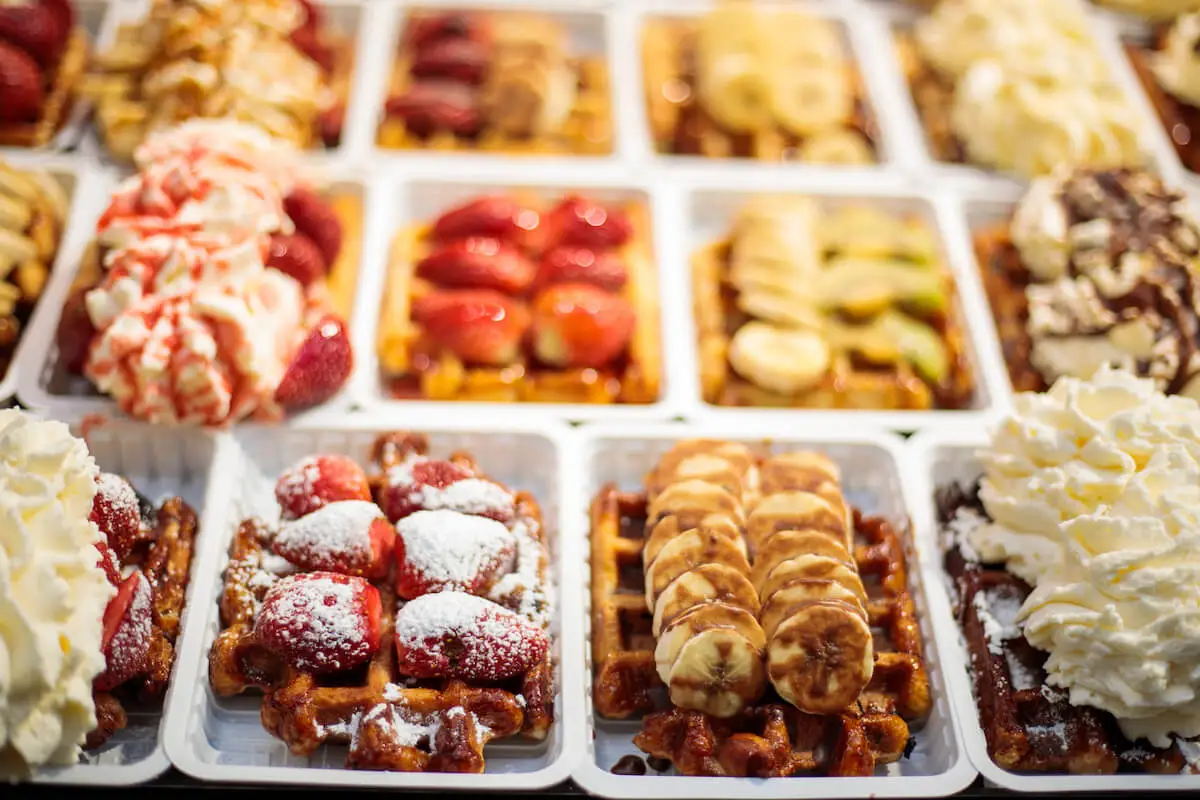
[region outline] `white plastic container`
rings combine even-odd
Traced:
[[[286,783],[327,786],[475,790],[490,789],[535,790],[564,781],[580,756],[584,735],[582,645],[573,623],[583,615],[574,587],[581,582],[579,531],[564,524],[562,509],[575,507],[568,489],[575,479],[577,460],[563,448],[563,429],[549,422],[537,427],[504,424],[502,433],[478,425],[431,426],[375,417],[370,425],[363,422],[303,431],[248,426],[227,439],[215,473],[214,490],[221,502],[209,505],[203,522],[209,534],[192,607],[196,622],[180,646],[178,690],[171,698],[164,744],[172,763],[187,774],[205,781],[253,783]],[[429,434],[432,453],[444,456],[459,448],[470,452],[487,472],[507,485],[532,492],[542,508],[552,551],[551,579],[560,589],[552,625],[557,666],[555,720],[546,742],[532,743],[510,738],[486,748],[487,773],[481,775],[355,771],[344,769],[345,747],[324,746],[311,758],[291,757],[285,744],[264,730],[260,718],[261,697],[254,693],[234,698],[215,697],[208,682],[208,653],[219,630],[218,602],[229,543],[241,519],[256,514],[267,520],[279,516],[272,489],[279,473],[300,458],[315,453],[345,453],[365,463],[376,434],[394,430],[418,430]]]
[[[376,205],[366,266],[360,284],[359,304],[354,315],[354,343],[356,351],[356,374],[351,390],[355,402],[365,410],[407,413],[523,418],[532,420],[552,418],[576,421],[607,419],[667,419],[682,412],[686,375],[676,369],[685,346],[680,315],[683,272],[669,259],[669,242],[675,234],[665,191],[647,179],[618,170],[576,165],[573,169],[546,167],[540,162],[526,162],[522,167],[457,163],[432,163],[405,169],[405,180],[393,179]],[[550,203],[575,189],[602,202],[640,201],[649,212],[650,244],[659,301],[659,321],[638,320],[638,324],[658,324],[663,371],[661,399],[651,404],[513,403],[401,400],[389,397],[379,367],[377,336],[382,300],[390,270],[388,259],[393,239],[405,226],[430,221],[455,206],[481,195],[501,193],[511,189],[530,192]]]
[[[917,746],[909,758],[881,768],[876,776],[861,778],[804,777],[769,779],[685,777],[672,773],[631,776],[613,775],[609,770],[624,754],[642,755],[632,742],[641,722],[606,720],[597,716],[591,704],[590,590],[587,579],[580,581],[575,604],[583,609],[582,624],[588,654],[585,665],[587,745],[572,778],[588,792],[612,798],[664,797],[673,798],[907,797],[948,796],[969,786],[976,774],[966,760],[956,718],[952,714],[944,677],[945,665],[932,634],[931,613],[935,613],[912,546],[907,547],[911,587],[923,633],[925,662],[934,706],[930,717],[916,733]],[[680,439],[698,437],[754,442],[770,441],[773,451],[810,448],[827,453],[840,464],[847,500],[866,513],[886,516],[901,532],[907,528],[907,510],[901,487],[902,456],[899,438],[858,428],[854,434],[815,425],[792,426],[784,436],[779,428],[741,422],[725,424],[712,422],[690,425],[586,425],[577,432],[572,450],[584,465],[566,523],[574,540],[587,541],[589,502],[604,483],[613,481],[626,490],[636,490],[659,457]],[[584,575],[589,575],[586,546],[579,555]]]
[[[136,423],[117,422],[89,428],[86,438],[90,450],[101,469],[122,475],[140,492],[157,503],[171,496],[180,496],[199,514],[207,507],[220,507],[223,499],[211,477],[219,440],[200,431],[184,429],[156,429]],[[161,711],[129,711],[127,727],[115,733],[105,745],[93,752],[85,751],[82,762],[72,767],[39,770],[34,782],[86,785],[132,785],[149,781],[165,772],[170,765],[159,734],[175,724],[167,710],[179,688],[183,672],[180,652],[177,648],[173,676]],[[207,535],[202,517],[194,546],[191,574],[177,646],[187,637],[203,574],[201,563],[214,538]],[[68,418],[76,435],[80,435],[79,421]]]
[[[930,611],[927,623],[936,637],[953,712],[961,726],[967,757],[987,782],[1008,790],[1026,792],[1133,792],[1169,790],[1200,791],[1200,775],[1157,775],[1123,774],[1110,775],[1020,774],[1003,769],[990,758],[984,733],[979,723],[970,670],[970,658],[953,612],[948,581],[942,565],[943,556],[934,494],[938,487],[956,482],[971,485],[983,472],[975,453],[991,441],[986,428],[953,426],[922,432],[912,437],[905,446],[904,487],[912,517]]]

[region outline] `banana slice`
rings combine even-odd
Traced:
[[[664,626],[658,638],[655,654],[656,665],[660,675],[665,679],[687,641],[706,630],[717,628],[729,629],[738,632],[761,653],[767,643],[756,615],[739,606],[724,602],[713,602],[696,606],[680,615]]]
[[[737,297],[738,308],[755,319],[764,323],[775,323],[779,326],[788,329],[794,328],[807,329],[818,333],[826,323],[826,317],[810,296],[803,297],[793,294],[789,279],[789,286],[772,288],[763,284],[753,284],[740,291]]]
[[[803,555],[811,555],[824,556],[840,562],[851,568],[855,566],[851,556],[845,547],[841,538],[827,532],[807,530],[782,530],[769,535],[758,549],[752,568],[750,578],[757,591],[764,583],[768,575],[782,562]]]
[[[655,605],[652,632],[657,638],[665,626],[690,609],[705,603],[722,602],[742,608],[757,616],[759,608],[758,596],[752,584],[742,573],[727,565],[710,563],[700,565],[682,574],[668,585],[658,598]]]
[[[695,525],[683,525],[678,517],[672,515],[665,517],[655,524],[643,547],[643,564],[646,569],[656,561],[663,547],[683,533],[692,530],[697,530],[704,534],[716,534],[730,541],[739,552],[747,557],[748,553],[742,527],[731,519],[718,514],[711,514],[704,517]]]
[[[722,563],[748,576],[751,568],[744,554],[725,536],[716,533],[693,530],[681,534],[663,545],[652,564],[647,567],[645,576],[647,609],[653,612],[658,597],[669,584],[685,572],[702,563]]]
[[[803,139],[798,150],[797,157],[802,163],[851,166],[873,164],[876,160],[875,155],[867,139],[859,131],[851,129],[835,129],[812,134]]]
[[[32,220],[33,212],[33,204],[21,198],[3,193],[2,187],[0,187],[0,229],[19,232],[27,230]]]
[[[744,523],[744,516],[740,497],[736,497],[724,487],[698,479],[691,479],[670,485],[655,497],[648,507],[648,519],[653,523],[668,515],[678,516],[681,529],[696,528],[704,517],[715,514],[727,517],[740,524]]]
[[[852,591],[832,580],[804,579],[793,583],[775,593],[763,607],[759,619],[765,635],[769,642],[781,624],[804,606],[814,601],[825,601],[843,603],[866,621],[867,617],[866,609]]]
[[[848,541],[845,515],[824,498],[805,491],[775,493],[765,497],[751,513],[747,521],[746,536],[752,552],[757,553],[768,536],[779,530],[812,530],[832,534],[844,541]]]
[[[796,451],[774,455],[763,463],[760,470],[764,494],[771,494],[787,491],[804,491],[820,494],[828,501],[841,503],[840,484],[841,480],[840,471],[836,463],[823,454],[811,451]]]
[[[755,471],[755,458],[745,445],[739,443],[713,440],[692,439],[678,442],[661,458],[644,482],[651,500],[668,486],[681,480],[700,479],[721,485],[736,495],[744,493],[748,489]]]
[[[764,27],[766,54],[772,71],[790,71],[820,69],[843,64],[846,60],[846,53],[842,38],[837,27],[828,20],[793,11],[781,11],[768,16]]]
[[[814,601],[797,609],[776,629],[767,649],[767,673],[776,690],[782,698],[803,711],[815,714],[829,714],[839,712],[855,701],[869,682],[873,672],[874,658],[872,637],[868,623],[844,602]]]
[[[841,562],[827,556],[807,554],[783,561],[770,571],[761,585],[757,587],[761,601],[765,603],[777,592],[785,588],[794,582],[804,580],[832,580],[842,585],[857,596],[865,608],[868,603],[865,588],[857,571]]]
[[[729,346],[728,359],[731,367],[744,378],[761,387],[781,394],[790,395],[809,389],[819,383],[829,369],[832,356],[829,346],[820,335],[810,330],[795,328],[782,328],[758,321],[752,321],[742,326],[733,336]]]
[[[721,628],[703,631],[686,643],[665,680],[672,703],[677,707],[694,709],[721,719],[734,716],[761,696],[766,683],[762,651],[737,631]]]
[[[742,207],[733,226],[733,240],[730,256],[730,280],[739,290],[756,282],[766,285],[777,285],[762,274],[777,272],[798,278],[816,273],[822,268],[818,231],[820,213],[818,205],[812,198],[800,196],[758,195]]]
[[[761,29],[759,15],[751,5],[725,4],[700,18],[696,33],[696,85],[699,99],[705,111],[719,125],[733,132],[750,132],[765,129],[772,124],[770,89],[763,75],[761,60]]]
[[[818,69],[777,71],[773,73],[770,88],[771,110],[779,124],[790,133],[803,137],[846,125],[854,113],[854,95],[850,78],[844,65],[833,65],[828,68]]]

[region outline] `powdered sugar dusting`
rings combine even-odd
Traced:
[[[255,630],[271,646],[279,651],[300,668],[321,671],[346,668],[369,657],[371,649],[362,620],[361,588],[366,582],[352,578],[340,581],[321,573],[309,573],[280,579],[268,592],[255,623]]]
[[[97,481],[97,494],[102,496],[115,508],[132,508],[136,516],[139,506],[138,499],[135,491],[128,481],[116,474],[105,472],[100,472]]]
[[[144,575],[140,575],[129,609],[110,642],[106,660],[108,673],[122,676],[127,679],[136,675],[144,667],[144,659],[149,650],[153,632],[152,619],[153,596],[150,582]]]
[[[1004,653],[1003,642],[1022,636],[1016,621],[1016,617],[1022,602],[1017,598],[1009,594],[991,593],[989,597],[983,592],[976,592],[973,603],[987,640],[989,652],[999,656]]]
[[[514,611],[542,627],[547,627],[549,620],[551,600],[548,594],[549,589],[543,581],[548,555],[533,526],[537,524],[532,520],[517,520],[511,528],[516,544],[516,557],[514,570],[497,581],[488,595],[489,599]]]
[[[276,497],[282,508],[286,509],[301,505],[309,505],[322,502],[320,498],[315,497],[315,488],[320,476],[318,457],[309,456],[296,463],[281,475],[276,485]]]
[[[980,561],[978,553],[970,543],[970,536],[974,531],[989,521],[975,509],[960,506],[955,512],[954,517],[945,524],[942,531],[942,549],[947,552],[956,548],[966,561],[976,563]]]
[[[374,520],[383,518],[383,513],[374,503],[355,500],[334,502],[299,519],[284,523],[271,544],[276,553],[301,567],[332,570],[339,566],[352,567],[364,567],[372,562],[372,554],[369,527]]]
[[[447,509],[469,514],[492,515],[510,513],[513,506],[513,497],[506,489],[492,482],[476,478],[469,478],[450,484],[442,489],[426,486],[419,487],[419,502],[422,508],[429,510]]]
[[[515,552],[516,545],[514,535],[502,524],[494,520],[447,510],[417,511],[399,521],[395,529],[404,542],[406,566],[416,572],[431,589],[470,589],[483,571],[495,569],[507,553]]]

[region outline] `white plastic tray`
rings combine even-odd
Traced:
[[[91,428],[86,435],[89,447],[101,469],[124,475],[138,491],[157,502],[174,495],[180,496],[200,515],[205,507],[220,506],[221,495],[211,491],[215,484],[210,477],[219,440],[200,431],[185,429],[154,430],[144,425],[118,422]],[[181,682],[182,662],[178,650],[174,672],[161,712],[131,711],[128,715],[128,726],[117,733],[99,750],[85,753],[83,761],[75,766],[42,770],[34,777],[34,782],[89,785],[131,785],[145,782],[162,774],[171,765],[160,741],[160,732],[177,725],[169,709]],[[203,555],[213,544],[201,521],[193,554],[191,578],[182,615],[179,643],[187,636],[197,595],[197,585],[204,574],[200,565]],[[73,423],[73,431],[79,436],[77,418],[65,418]]]
[[[622,777],[608,771],[625,754],[641,754],[631,741],[641,725],[636,721],[610,721],[597,716],[591,704],[590,612],[581,616],[584,637],[588,637],[586,671],[588,744],[572,778],[588,792],[614,798],[660,797],[675,798],[900,797],[948,796],[970,785],[976,774],[967,762],[943,677],[945,667],[932,633],[931,606],[919,569],[908,571],[924,638],[924,649],[934,707],[930,717],[916,734],[917,746],[910,757],[880,769],[876,776],[864,778],[822,778],[762,779],[684,777],[672,773]],[[581,483],[565,522],[575,539],[585,540],[588,528],[588,502],[605,482],[614,481],[625,489],[637,489],[658,458],[680,438],[702,437],[753,442],[770,441],[774,450],[813,448],[827,453],[839,463],[848,500],[867,513],[884,515],[902,530],[907,527],[907,510],[901,487],[901,440],[887,433],[831,431],[827,426],[790,427],[786,435],[779,435],[779,428],[741,423],[731,424],[583,426],[576,434],[572,450],[583,463]],[[576,590],[576,604],[586,611],[590,609],[589,587],[584,579]],[[907,555],[911,564],[918,563],[910,546]],[[586,548],[582,548],[581,565],[587,561]]]
[[[608,419],[667,419],[681,412],[686,373],[676,371],[684,347],[679,316],[682,272],[669,260],[667,243],[673,235],[662,191],[647,180],[609,169],[576,165],[573,169],[547,168],[540,162],[527,162],[522,168],[472,165],[445,162],[407,168],[404,180],[394,180],[376,205],[367,265],[360,283],[359,305],[354,316],[354,342],[358,369],[351,390],[355,402],[368,411],[382,410],[402,413],[479,415],[541,419],[549,417],[573,421]],[[392,239],[404,226],[431,219],[458,204],[483,194],[499,193],[509,189],[528,190],[550,201],[575,189],[604,202],[641,200],[649,210],[651,246],[660,302],[659,326],[664,372],[660,400],[650,404],[515,403],[402,400],[390,399],[380,375],[376,334],[389,269],[388,258]]]
[[[983,473],[975,453],[991,441],[984,427],[951,426],[943,429],[926,431],[913,436],[905,445],[904,488],[914,524],[916,543],[921,555],[921,569],[930,609],[929,625],[937,640],[950,699],[954,713],[961,725],[967,757],[987,782],[1009,790],[1027,792],[1126,792],[1167,790],[1200,791],[1200,775],[1096,775],[1019,774],[1003,769],[991,759],[978,716],[969,669],[970,659],[955,618],[943,565],[934,493],[938,487],[952,482],[971,483]]]
[[[813,175],[784,180],[776,176],[745,173],[739,177],[725,176],[719,181],[680,181],[685,197],[672,206],[686,217],[680,226],[685,235],[672,239],[671,267],[687,273],[683,314],[687,331],[686,350],[676,355],[676,361],[687,361],[686,416],[699,419],[748,418],[771,422],[781,430],[801,419],[828,425],[848,424],[881,427],[904,432],[955,422],[979,422],[1007,404],[1010,393],[1002,364],[997,363],[999,349],[985,335],[992,319],[970,256],[969,244],[954,229],[952,200],[948,192],[881,187],[868,180]],[[802,194],[815,197],[828,207],[853,203],[867,203],[895,213],[918,214],[941,240],[943,258],[955,281],[960,317],[966,330],[968,363],[977,385],[973,406],[966,409],[919,411],[787,409],[717,406],[704,401],[700,390],[689,259],[698,248],[727,235],[739,209],[753,195],[766,193]]]
[[[579,531],[563,525],[562,509],[575,507],[568,488],[573,483],[577,461],[562,448],[563,429],[547,422],[538,427],[505,424],[503,433],[472,425],[429,426],[398,419],[391,425],[377,417],[370,425],[361,422],[304,431],[247,426],[228,438],[215,473],[214,492],[222,501],[208,506],[203,522],[209,535],[192,606],[196,621],[183,640],[179,655],[180,670],[168,711],[172,723],[164,732],[164,745],[173,765],[195,778],[218,782],[285,783],[333,786],[473,790],[490,789],[535,790],[566,780],[583,747],[582,644],[572,623],[583,615],[574,586],[581,582]],[[487,772],[477,775],[355,771],[344,769],[345,747],[325,746],[310,759],[291,756],[285,744],[264,730],[260,718],[261,697],[251,694],[235,698],[215,697],[208,683],[208,651],[219,629],[218,601],[228,546],[240,520],[255,513],[267,519],[278,515],[272,488],[279,473],[300,458],[313,453],[344,453],[365,461],[377,433],[403,429],[428,432],[433,453],[446,454],[455,449],[467,449],[489,473],[510,486],[532,492],[542,507],[552,550],[552,576],[560,591],[552,623],[558,667],[555,721],[545,743],[508,740],[486,748]]]

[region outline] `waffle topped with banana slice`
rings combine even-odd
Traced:
[[[45,288],[61,237],[67,212],[68,199],[62,185],[49,173],[38,170],[22,170],[0,160],[0,378],[6,373],[22,329]]]
[[[716,157],[748,157],[764,160],[794,160],[810,163],[857,165],[875,163],[876,128],[859,73],[847,53],[843,34],[836,23],[792,9],[767,8],[738,0],[731,0],[697,18],[661,17],[648,19],[642,32],[641,47],[648,119],[657,150],[662,153]]]
[[[599,716],[622,719],[646,713],[633,743],[650,756],[669,760],[680,774],[718,776],[871,775],[877,765],[898,760],[910,744],[909,724],[923,720],[931,706],[913,602],[908,592],[902,544],[886,520],[861,517],[846,504],[836,463],[815,452],[762,453],[736,442],[689,440],[674,445],[647,475],[642,493],[621,492],[612,484],[602,487],[591,508],[593,701]]]
[[[972,403],[976,383],[967,362],[964,328],[955,302],[955,288],[934,234],[922,220],[860,203],[825,209],[816,199],[798,196],[754,196],[737,213],[729,235],[702,247],[693,255],[692,268],[702,390],[707,403],[729,406],[792,407],[915,410],[966,408]]]

